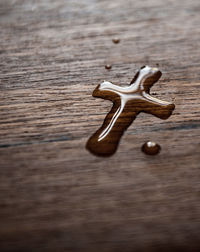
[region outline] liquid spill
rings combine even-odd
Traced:
[[[110,111],[105,118],[103,123],[101,127],[90,137],[85,147],[92,153],[98,156],[109,156],[113,155],[116,151],[121,138],[125,131],[131,124],[135,119],[140,112],[144,112],[155,116],[161,119],[167,119],[172,113],[175,107],[176,106],[172,103],[160,100],[150,95],[150,89],[160,78],[162,74],[161,71],[156,68],[152,68],[148,66],[143,66],[136,74],[129,86],[123,87],[118,86],[111,83],[112,82],[105,81],[98,85],[93,92],[93,97],[102,98],[113,102],[113,106]]]
[[[118,38],[114,38],[112,39],[113,43],[118,44],[120,41],[120,39]]]
[[[160,145],[154,142],[150,141],[149,141],[145,143],[144,143],[141,149],[142,149],[143,152],[148,155],[156,155],[160,152],[161,148]]]
[[[106,66],[105,64],[105,69],[110,70],[112,67],[112,65],[108,64]]]

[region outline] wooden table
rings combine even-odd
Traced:
[[[26,1],[22,0],[0,0],[0,251],[65,251],[91,252],[183,251],[200,251],[200,203],[199,199],[200,185],[200,53],[200,0],[133,1],[57,0]],[[92,91],[101,81],[106,80],[122,86],[129,83],[136,71],[141,65],[159,66],[164,75],[152,89],[154,96],[167,101],[174,101],[176,108],[172,116],[166,120],[161,120],[151,115],[140,114],[125,134],[115,155],[109,158],[95,157],[84,148],[87,140],[102,123],[105,116],[111,107],[111,102],[91,97]],[[141,145],[149,139],[163,146],[160,155],[150,157],[141,152]],[[115,37],[120,38],[120,43],[115,44],[111,41]],[[112,64],[112,69],[107,71],[104,64]]]

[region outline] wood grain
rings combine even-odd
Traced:
[[[0,251],[95,251],[99,252],[162,251],[199,251],[200,247],[199,235],[200,223],[199,183],[200,167],[200,38],[199,26],[200,22],[200,5],[199,0],[134,1],[56,0],[27,1],[23,0],[0,0],[0,200]],[[111,106],[110,102],[93,98],[91,94],[96,85],[104,80],[123,85],[130,83],[137,69],[143,65],[159,66],[164,75],[152,89],[156,97],[175,103],[176,109],[171,117],[165,121],[146,114],[139,115],[122,139],[117,153],[110,158],[101,158],[93,156],[85,149],[86,140],[98,129]],[[148,140],[158,142],[162,147],[161,153],[154,157],[145,156],[140,149],[143,143]],[[112,41],[114,37],[120,37],[120,43],[115,45]],[[110,72],[104,68],[105,64],[113,64]]]

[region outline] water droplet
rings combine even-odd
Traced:
[[[105,64],[105,69],[110,70],[112,67],[112,65],[108,64],[106,66]]]
[[[173,95],[172,100],[174,103],[176,99]]]
[[[118,38],[114,38],[112,39],[113,43],[118,44],[120,41],[120,39]]]
[[[105,118],[103,123],[101,127],[90,137],[85,147],[92,153],[99,156],[110,156],[116,152],[120,140],[124,133],[131,124],[135,119],[140,112],[145,112],[153,115],[161,119],[167,119],[172,113],[175,107],[176,106],[172,103],[160,100],[150,95],[150,88],[161,78],[161,73],[159,69],[146,66],[137,72],[130,85],[123,87],[110,83],[112,82],[105,81],[100,84],[96,88],[93,92],[93,96],[96,97],[101,98],[112,101],[113,105],[110,111]]]
[[[147,141],[149,142],[144,143],[142,147],[142,150],[145,154],[150,155],[155,155],[159,153],[161,149],[160,145],[152,141]]]

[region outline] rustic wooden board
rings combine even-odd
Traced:
[[[56,0],[28,1],[22,0],[0,0],[0,251],[120,251],[199,251],[200,207],[199,198],[200,138],[200,5],[199,0],[134,1]],[[140,114],[124,136],[116,154],[109,158],[101,158],[91,155],[85,148],[85,144],[90,135],[101,125],[106,114],[111,109],[111,103],[91,96],[93,90],[103,79],[122,85],[129,83],[137,68],[147,64],[153,66],[159,65],[163,75],[161,79],[152,89],[156,97],[175,102],[176,109],[171,117],[165,121],[146,114]],[[145,156],[140,150],[142,144],[149,139],[158,142],[162,147],[161,153],[154,157]],[[112,44],[112,37],[120,37],[120,44]],[[112,65],[112,70],[108,71],[103,66],[108,63]]]

